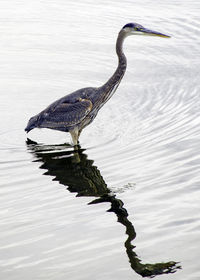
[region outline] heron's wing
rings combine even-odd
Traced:
[[[53,108],[48,108],[48,110],[43,111],[42,117],[41,119],[42,121],[40,127],[49,127],[53,128],[60,127],[64,127],[73,126],[81,122],[88,114],[92,109],[92,103],[90,100],[86,99],[79,99],[73,103],[68,102],[59,104]]]

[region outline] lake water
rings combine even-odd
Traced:
[[[0,100],[0,174],[0,278],[8,280],[34,279],[62,280],[66,279],[81,280],[139,279],[143,276],[174,280],[181,279],[200,280],[200,125],[200,65],[199,60],[200,28],[200,2],[181,0],[91,1],[53,0],[47,1],[1,0],[0,7],[0,62],[1,91]],[[28,141],[24,129],[29,118],[39,112],[56,99],[81,87],[102,85],[113,73],[117,64],[115,45],[118,32],[127,22],[137,22],[148,28],[171,35],[171,39],[137,36],[129,37],[125,42],[124,48],[128,61],[127,71],[116,93],[101,110],[93,123],[84,130],[80,138],[81,150],[77,154],[69,144],[71,140],[68,134],[45,129],[33,131],[27,135],[32,141]]]

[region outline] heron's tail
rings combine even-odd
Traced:
[[[30,118],[30,120],[29,120],[27,125],[25,129],[25,130],[27,133],[33,129],[37,127],[37,123],[38,119],[37,116],[33,116],[35,117]]]

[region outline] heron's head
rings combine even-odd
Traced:
[[[127,36],[132,35],[142,35],[157,36],[161,37],[170,38],[170,36],[164,34],[159,32],[148,29],[139,24],[135,23],[129,23],[125,25],[122,29],[122,31],[126,33]]]

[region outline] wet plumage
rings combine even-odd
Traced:
[[[147,35],[165,37],[170,37],[166,35],[147,29],[140,25],[135,23],[129,23],[124,26],[119,33],[116,44],[116,51],[118,58],[118,66],[116,70],[109,80],[102,86],[97,88],[93,87],[80,89],[59,99],[54,102],[41,112],[30,119],[25,129],[26,133],[35,128],[48,128],[70,133],[72,138],[73,144],[77,145],[80,134],[83,128],[84,128],[92,122],[96,116],[99,110],[109,99],[113,95],[122,79],[126,70],[127,63],[126,58],[123,52],[123,43],[125,38],[130,35]]]

